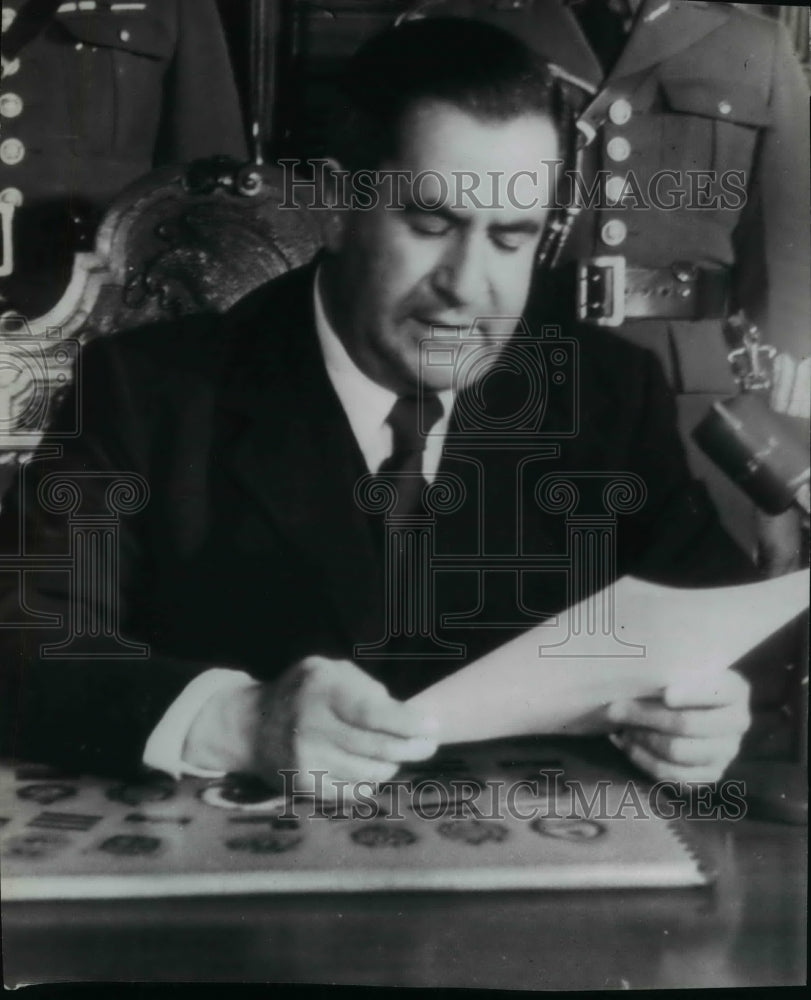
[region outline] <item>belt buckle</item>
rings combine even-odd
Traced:
[[[623,324],[625,317],[625,292],[626,258],[622,255],[606,255],[589,258],[577,264],[577,315],[579,320],[599,326],[617,327]]]

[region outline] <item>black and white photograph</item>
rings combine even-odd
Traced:
[[[0,112],[0,875],[3,986],[143,987],[249,984],[539,991],[791,987],[807,985],[808,647],[811,396],[810,6],[652,0],[2,0]]]

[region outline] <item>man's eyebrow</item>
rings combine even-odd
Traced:
[[[513,233],[522,233],[530,235],[534,235],[538,233],[541,227],[538,222],[530,220],[517,220],[514,222],[508,222],[502,223],[494,222],[488,226],[488,230],[492,233],[500,234]]]
[[[455,212],[446,205],[438,205],[434,206],[414,200],[407,200],[404,205],[405,211],[412,214],[437,216],[457,226],[463,226],[467,225],[467,220],[461,215]]]

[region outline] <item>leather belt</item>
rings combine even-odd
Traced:
[[[660,318],[692,320],[723,318],[727,315],[729,277],[726,269],[701,267],[690,262],[677,261],[669,267],[651,268],[629,266],[623,255],[604,255],[579,261],[577,265],[577,315],[581,321],[600,326],[619,326],[629,320]]]

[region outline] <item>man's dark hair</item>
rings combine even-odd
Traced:
[[[383,31],[364,44],[350,60],[338,84],[347,111],[336,123],[330,151],[348,170],[374,169],[396,152],[402,118],[418,101],[443,100],[484,121],[505,121],[527,113],[545,114],[557,123],[560,119],[556,91],[547,64],[516,37],[497,27],[476,20],[448,17],[409,21]]]

